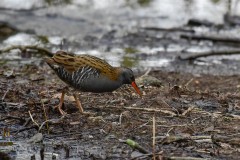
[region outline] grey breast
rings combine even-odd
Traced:
[[[110,79],[104,75],[102,75],[98,69],[87,66],[80,68],[75,72],[72,73],[72,83],[74,88],[85,92],[93,92],[97,93],[104,92],[110,92],[120,87],[121,85],[122,84],[118,82],[120,81],[114,81]]]

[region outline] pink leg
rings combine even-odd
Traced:
[[[82,112],[83,114],[83,108],[79,99],[80,98],[78,98],[76,93],[73,94],[73,95],[75,99],[77,106],[81,114]]]
[[[66,115],[67,113],[62,110],[62,106],[64,101],[65,91],[64,89],[62,92],[62,94],[60,100],[60,102],[57,107],[61,115]]]

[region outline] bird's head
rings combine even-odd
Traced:
[[[122,67],[121,66],[120,78],[122,82],[122,84],[131,84],[136,91],[141,97],[142,95],[136,83],[135,82],[135,78],[132,70],[128,68]]]

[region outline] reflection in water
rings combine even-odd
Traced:
[[[127,54],[133,54],[139,52],[137,49],[130,47],[126,48],[125,47],[124,52]]]
[[[121,63],[123,65],[121,66],[126,66],[131,68],[137,66],[139,66],[139,61],[135,58],[124,56]]]
[[[0,45],[1,48],[11,45],[40,45],[52,50],[54,52],[60,49],[60,44],[63,38],[66,38],[67,46],[63,49],[80,54],[91,54],[107,60],[111,64],[115,66],[123,65],[131,67],[160,67],[168,65],[171,60],[167,55],[161,54],[161,59],[158,58],[158,52],[178,52],[191,50],[202,51],[215,47],[213,42],[205,41],[200,43],[190,40],[186,42],[180,38],[177,38],[181,32],[169,31],[147,31],[143,29],[147,27],[159,29],[160,28],[166,29],[176,27],[184,27],[189,30],[186,26],[188,20],[194,18],[202,20],[206,20],[216,23],[224,23],[223,15],[230,11],[233,14],[240,15],[240,9],[239,0],[225,1],[227,0],[130,0],[56,0],[33,0],[29,1],[23,0],[1,0],[0,7],[6,9],[1,11],[0,21],[6,21],[15,26],[23,32],[27,30],[35,31],[34,34],[19,33],[7,38]],[[227,29],[222,32],[217,31],[209,27],[196,27],[192,29],[199,34],[206,34],[211,33],[214,35],[229,36],[239,38],[239,30],[236,28]],[[24,12],[12,11],[13,10],[25,10]],[[139,58],[143,53],[147,56]]]
[[[141,61],[139,62],[139,66],[144,67],[142,68],[160,67],[165,67],[169,65],[172,60],[163,58],[156,58],[151,60]]]
[[[90,10],[99,9],[103,9],[103,11],[112,12],[112,11],[116,12],[116,9],[119,9],[119,12],[126,11],[130,8],[134,10],[136,14],[141,14],[148,17],[157,17],[166,15],[170,17],[177,17],[181,16],[181,18],[189,17],[202,18],[213,21],[217,21],[221,20],[221,15],[227,12],[232,9],[231,14],[240,14],[240,9],[239,0],[178,0],[119,0],[118,1],[112,0],[100,0],[102,1],[96,0],[33,0],[29,1],[23,0],[2,0],[0,3],[1,8],[21,10],[22,9],[26,10],[30,10],[43,7],[50,7],[55,6],[61,4],[61,6],[75,6],[76,8],[80,8],[79,13],[86,9]]]
[[[19,33],[10,37],[3,41],[5,42],[2,42],[6,45],[10,46],[11,45],[36,45],[38,43],[37,36],[33,35],[31,35],[24,33]]]

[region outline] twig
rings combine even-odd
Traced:
[[[163,103],[164,107],[166,107],[170,108],[176,112],[177,114],[175,115],[179,115],[179,114],[178,110],[174,107],[170,106],[166,101],[161,98],[160,99],[162,103],[158,103],[160,102],[157,100],[154,101],[158,104],[159,104],[159,108],[160,106],[161,108]],[[150,104],[149,106],[151,106]]]
[[[12,46],[11,46],[7,48],[0,50],[0,53],[8,52],[15,49],[18,49],[22,51],[29,49],[36,50],[40,52],[38,53],[43,53],[47,55],[48,56],[53,56],[53,53],[47,49],[42,47],[39,47],[35,45],[28,45],[24,46],[18,45],[14,45]]]
[[[187,88],[189,84],[193,81],[193,78],[192,78],[183,86]]]
[[[143,77],[144,76],[148,75],[151,71],[151,68],[150,68],[144,73]]]
[[[152,148],[153,146],[153,152],[152,150],[153,156],[153,160],[156,160],[155,154],[155,150],[156,138],[156,126],[155,115],[154,113],[153,120],[153,128],[152,126],[153,135],[152,146],[153,144]]]
[[[45,121],[49,120],[48,119],[45,108],[44,103],[42,101],[41,99],[41,101],[44,113]],[[48,133],[49,135],[49,129],[48,122],[46,122],[46,125]],[[40,130],[40,129],[39,128],[39,130]]]
[[[33,123],[39,128],[39,124],[34,120],[30,111],[28,111],[28,112]]]
[[[166,107],[171,108],[173,107],[170,106],[169,105],[166,101],[161,98],[160,100],[161,100]],[[156,102],[159,104],[157,101]]]
[[[197,117],[193,119],[192,118],[191,123],[193,123],[197,120],[201,118],[202,117]]]
[[[3,102],[6,96],[9,91],[9,89],[7,89],[7,90],[2,97],[1,101],[2,100]]]
[[[162,113],[167,114],[173,117],[178,115],[174,113],[174,112],[166,110],[157,109],[149,108],[145,108],[131,107],[122,107],[117,109],[124,109],[133,110],[137,110],[151,112],[156,112],[160,113],[158,112]],[[104,108],[112,108],[116,109],[116,107],[112,106],[108,106]]]
[[[43,122],[39,128],[39,132],[45,124],[56,124],[60,123],[60,121],[65,117],[63,116],[59,119],[50,119]]]
[[[170,128],[166,134],[166,136],[169,136],[169,134],[173,129],[174,128]]]
[[[132,132],[134,130],[139,129],[145,126],[147,126],[147,125],[150,121],[150,120],[145,123],[139,126],[128,131],[128,133]]]
[[[135,110],[145,111],[152,112],[158,112],[166,114],[173,116],[177,116],[178,115],[174,113],[174,112],[166,110],[155,109],[151,108],[144,108],[130,107],[123,107],[124,109]]]
[[[210,139],[213,137],[211,136],[167,136],[170,137],[172,139],[186,138],[194,140],[206,139]],[[166,136],[157,136],[156,139],[160,139],[161,138],[162,139],[168,137]]]
[[[192,111],[195,107],[196,106],[191,105],[188,109],[184,111],[181,115],[184,116],[188,113]]]
[[[189,157],[164,157],[168,160],[209,160],[211,159],[203,158]]]
[[[191,136],[191,139],[195,140],[204,139],[211,139],[211,136]]]
[[[194,140],[195,142],[200,143],[213,143],[212,139],[203,139],[199,140]]]
[[[181,125],[156,125],[159,127],[164,127],[168,128],[177,127],[185,127],[190,125],[194,125],[192,124],[185,124]]]
[[[123,116],[122,112],[119,117],[119,125],[121,125],[122,121],[122,114]]]
[[[24,127],[28,125],[31,120],[31,117],[25,119],[25,123],[23,125]],[[35,114],[33,112],[32,117],[35,117]]]
[[[17,103],[9,102],[5,102],[5,104],[13,106],[18,106],[22,107],[27,105],[28,104],[21,103]]]

